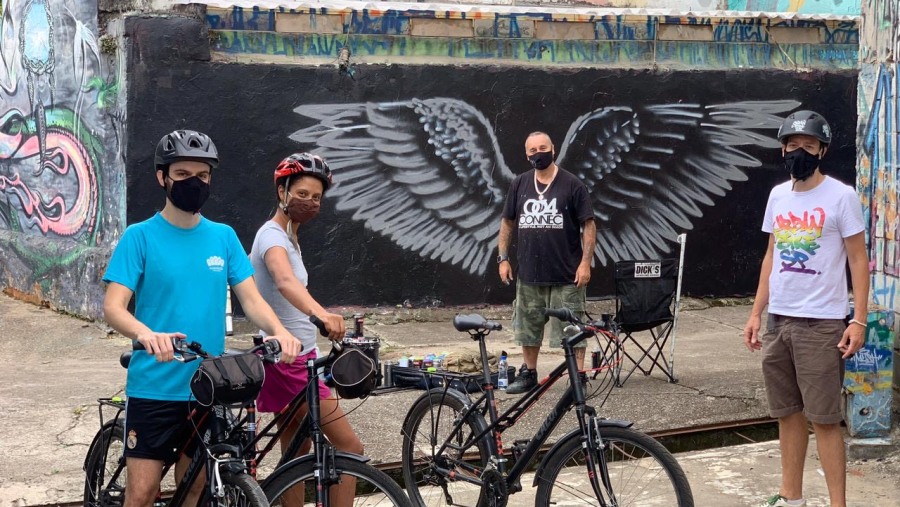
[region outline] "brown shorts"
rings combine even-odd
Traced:
[[[842,421],[841,396],[844,368],[844,361],[837,346],[845,329],[843,321],[839,319],[825,319],[799,318],[770,315],[768,328],[762,338],[763,354],[763,371],[770,415],[776,418],[783,417],[802,411],[809,421],[821,424],[834,424]]]

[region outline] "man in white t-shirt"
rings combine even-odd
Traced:
[[[808,442],[808,422],[812,422],[832,507],[845,507],[846,461],[840,423],[842,419],[841,396],[844,360],[856,353],[865,341],[869,281],[862,209],[854,189],[822,173],[818,166],[831,141],[831,128],[822,116],[812,111],[797,111],[787,117],[778,133],[786,168],[792,179],[775,187],[769,196],[762,230],[769,234],[769,243],[762,265],[756,299],[744,331],[744,342],[750,351],[762,349],[764,377],[770,416],[778,418],[782,469],[782,483],[779,493],[768,499],[764,506],[806,506],[802,491],[803,470]],[[847,326],[844,321],[849,312],[846,273],[848,261],[853,285],[854,315]],[[760,337],[761,315],[767,304],[769,317],[765,334]]]

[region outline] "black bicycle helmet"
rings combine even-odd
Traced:
[[[215,145],[207,135],[193,130],[176,130],[162,137],[156,148],[155,155],[155,165],[158,170],[166,170],[168,166],[174,162],[182,160],[190,160],[208,163],[211,168],[216,168],[219,162],[218,153]]]
[[[832,135],[830,127],[827,121],[819,114],[815,112],[807,110],[801,110],[790,114],[784,121],[778,132],[777,138],[782,144],[786,144],[786,138],[792,135],[800,134],[807,135],[814,137],[827,146],[831,143]]]

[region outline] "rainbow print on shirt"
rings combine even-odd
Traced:
[[[786,215],[776,215],[773,230],[776,249],[779,253],[781,264],[780,272],[790,272],[815,275],[820,273],[813,269],[807,268],[806,263],[815,254],[820,245],[815,241],[821,237],[826,217],[823,208],[818,207],[810,211],[804,211],[801,217],[791,212]]]

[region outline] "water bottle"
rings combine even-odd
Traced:
[[[508,374],[507,357],[505,352],[501,354],[498,365],[498,381],[497,383],[498,387],[501,391],[505,391],[508,386]]]

